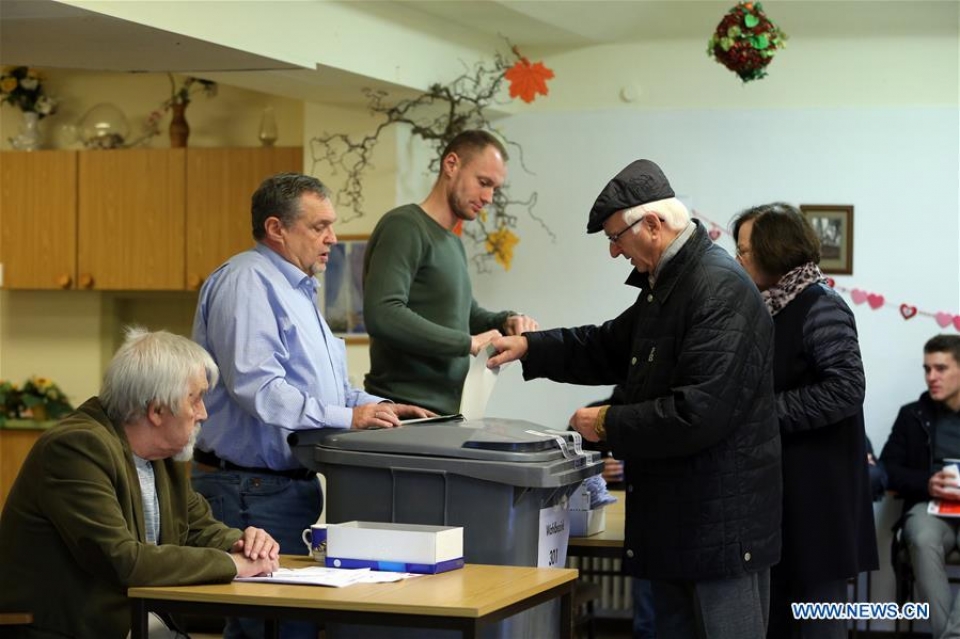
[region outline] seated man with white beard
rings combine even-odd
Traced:
[[[25,611],[33,614],[33,623],[4,631],[14,637],[61,637],[121,639],[129,633],[131,616],[126,592],[129,587],[228,582],[235,577],[270,573],[278,567],[279,545],[261,528],[233,529],[214,519],[206,501],[191,486],[188,464],[201,420],[207,418],[203,395],[217,382],[218,370],[206,350],[186,338],[167,333],[131,328],[107,369],[99,395],[86,402],[39,438],[23,464],[0,518],[0,611]]]

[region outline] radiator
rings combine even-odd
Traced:
[[[631,584],[631,579],[620,574],[621,563],[620,559],[588,557],[570,557],[568,561],[569,568],[577,568],[580,572],[580,579],[599,584],[601,589],[601,596],[595,603],[595,615],[602,617],[631,617],[633,608]]]

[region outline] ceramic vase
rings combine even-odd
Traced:
[[[187,105],[184,103],[172,104],[172,117],[169,130],[171,148],[180,148],[187,147],[187,142],[190,132],[190,128],[185,118],[185,110]]]
[[[272,107],[266,107],[262,114],[260,128],[258,137],[262,145],[266,147],[272,147],[275,143],[278,137],[278,131],[274,111]]]

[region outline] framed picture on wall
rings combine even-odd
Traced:
[[[364,322],[362,280],[363,262],[369,235],[341,235],[331,250],[326,270],[323,276],[321,292],[321,311],[333,332],[350,343],[367,343],[369,339]]]
[[[820,268],[824,273],[833,274],[851,275],[853,271],[853,219],[854,207],[850,205],[813,205],[801,204],[800,209],[804,216],[809,220],[819,237],[821,245],[821,257]]]

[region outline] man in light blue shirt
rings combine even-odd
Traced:
[[[344,340],[335,337],[316,306],[318,284],[314,276],[324,271],[336,238],[333,227],[337,217],[326,187],[316,178],[286,172],[266,179],[252,197],[253,249],[234,256],[214,272],[202,287],[193,326],[193,339],[211,353],[221,372],[222,382],[206,396],[209,416],[195,448],[193,485],[209,501],[216,516],[226,523],[264,528],[279,542],[282,554],[306,554],[300,532],[315,522],[322,508],[322,495],[314,473],[300,466],[287,443],[287,436],[294,430],[322,428],[386,428],[399,426],[401,418],[430,416],[422,408],[388,402],[349,385]],[[242,620],[230,620],[224,637],[260,636],[262,623],[241,630]],[[316,637],[316,630],[283,624],[282,637]]]

